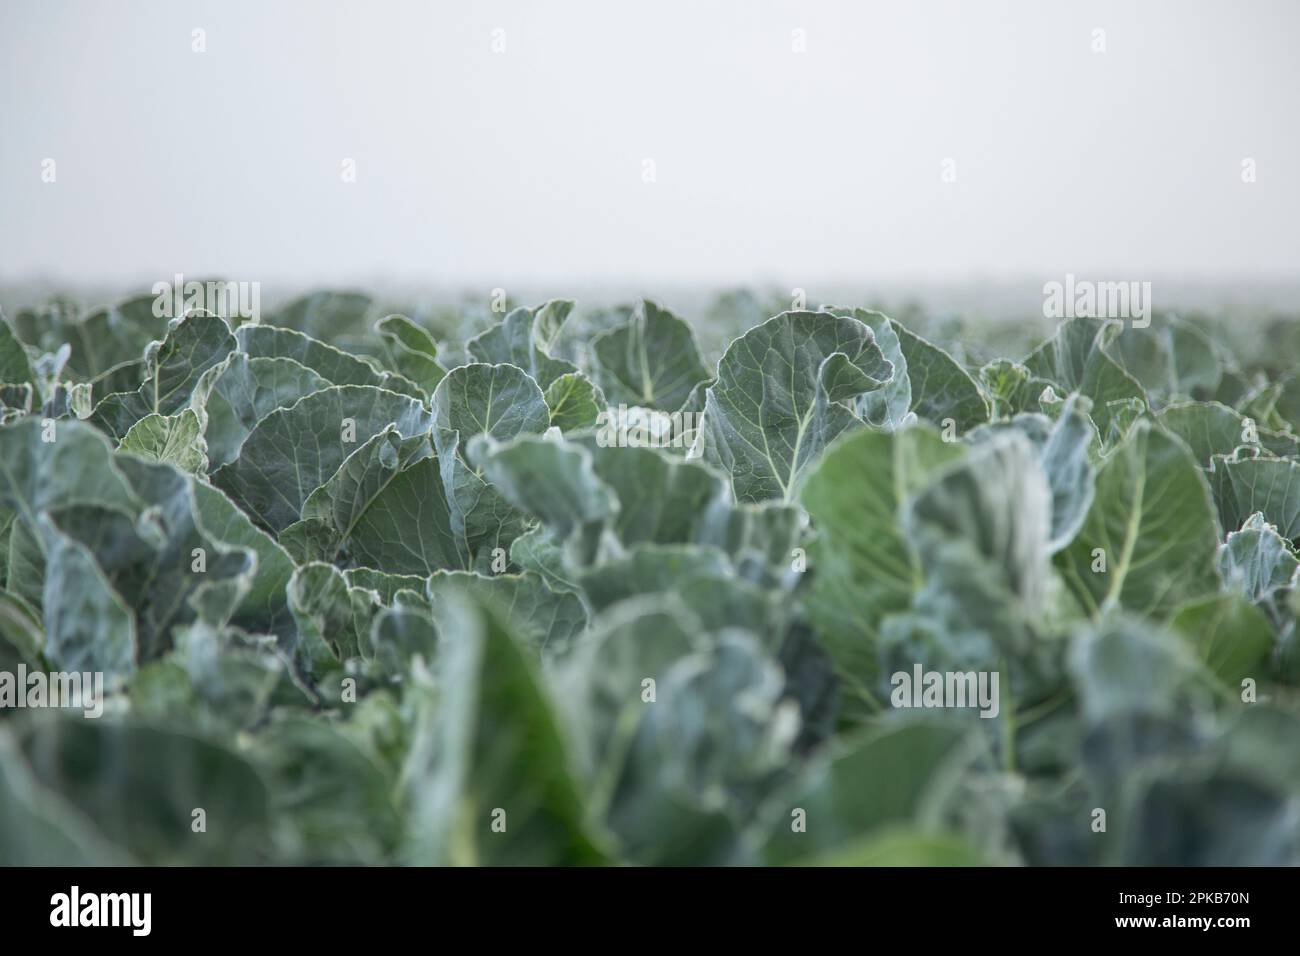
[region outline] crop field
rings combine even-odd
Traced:
[[[606,309],[566,300],[394,313],[362,293],[317,292],[250,319],[237,290],[210,309],[151,293],[92,310],[59,299],[7,311],[0,332],[0,862],[11,864],[575,864],[1248,865],[1300,863],[1300,559],[1300,323],[1174,313],[1001,327],[735,293],[695,317],[649,299]]]

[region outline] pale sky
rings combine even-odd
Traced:
[[[1300,260],[1300,2],[829,2],[600,2],[596,0],[493,2],[100,0],[5,0],[0,9],[0,282],[42,277],[73,281],[153,281],[179,272],[247,280],[339,283],[384,278],[456,284],[654,279],[683,282],[947,279],[1081,275],[1134,279],[1152,275],[1297,277]],[[1242,160],[1254,160],[1256,182],[1242,182]],[[356,182],[343,182],[342,162],[356,160]],[[43,160],[54,159],[55,182],[42,182]],[[194,52],[193,29],[203,29],[206,51]]]

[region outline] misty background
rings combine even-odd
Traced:
[[[1184,302],[1294,309],[1300,290],[1300,5],[1293,2],[831,2],[430,2],[264,2],[8,0],[0,7],[0,285],[19,300],[57,289],[140,290],[176,274],[261,282],[268,300],[317,285],[486,295],[492,287],[574,295],[688,294],[739,285],[807,289],[810,298],[904,297],[968,312],[1039,309],[1042,283],[1071,273],[1096,280],[1151,280],[1157,308]]]

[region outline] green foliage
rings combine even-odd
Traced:
[[[588,312],[563,299],[490,317],[384,313],[364,294],[316,292],[238,329],[216,314],[156,317],[146,296],[81,315],[65,301],[17,312],[0,335],[0,864],[766,864],[877,865],[1300,863],[1300,556],[1300,397],[1292,336],[1262,360],[1212,321],[1155,315],[1149,329],[1075,317],[1037,343],[848,307],[775,313],[751,294],[728,295],[698,328],[653,301]],[[69,706],[17,706],[16,673],[102,675],[97,718]],[[984,679],[994,698],[955,704],[905,682],[928,672]]]

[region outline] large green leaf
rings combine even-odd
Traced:
[[[1059,563],[1073,591],[1088,608],[1101,612],[1116,606],[1157,618],[1167,617],[1176,606],[1220,587],[1215,561],[1220,532],[1205,478],[1183,442],[1141,421],[1098,471],[1095,496],[1087,517],[1072,545],[1060,554]]]
[[[178,413],[187,405],[204,372],[224,360],[238,345],[224,319],[197,312],[173,323],[164,340],[151,344],[145,355],[144,381],[136,391],[108,395],[96,405],[90,420],[120,442],[134,423],[152,413],[167,416]]]
[[[1125,370],[1145,388],[1154,401],[1162,403],[1185,398],[1202,398],[1215,394],[1223,372],[1220,357],[1213,342],[1200,330],[1174,315],[1157,314],[1146,328],[1124,327],[1110,342],[1106,350]]]
[[[674,662],[704,646],[701,623],[671,594],[636,598],[616,605],[593,621],[591,633],[555,673],[556,699],[573,739],[579,743],[575,750],[582,773],[592,782],[597,802],[608,801],[610,788],[620,770],[636,730],[648,707],[646,680],[661,682]]]
[[[48,427],[35,420],[26,420],[0,429],[0,503],[13,510],[34,528],[41,511],[82,504],[114,507],[133,512],[141,504],[129,485],[114,465],[111,447],[102,434],[87,425],[74,422],[57,422]]]
[[[949,419],[960,433],[989,419],[989,408],[986,400],[972,377],[951,355],[892,320],[890,324],[899,341],[899,346],[905,359],[911,394],[911,409],[917,415],[939,426],[946,426]]]
[[[47,553],[43,592],[45,641],[43,656],[54,668],[66,672],[101,672],[107,681],[115,683],[134,672],[137,661],[137,641],[136,620],[131,608],[108,581],[89,548],[58,530],[48,518],[42,518],[41,532]]]
[[[37,343],[44,351],[52,351],[65,342],[72,344],[69,369],[84,379],[95,379],[114,367],[139,359],[150,342],[164,338],[169,326],[169,311],[155,307],[157,297],[146,294],[129,298],[111,306],[96,309],[79,317],[57,304],[51,309],[25,310],[16,316],[16,326],[21,337],[26,341]],[[133,385],[139,382],[138,375]]]
[[[550,414],[540,387],[527,373],[513,365],[470,364],[453,369],[440,383],[432,398],[434,421],[432,436],[450,506],[452,532],[457,540],[464,567],[487,570],[499,549],[508,551],[511,542],[525,530],[525,517],[481,475],[481,463],[470,459],[471,442],[502,441],[524,434],[540,434],[549,427]]]
[[[1052,493],[1032,443],[1015,433],[1007,433],[975,447],[963,462],[946,470],[907,504],[903,524],[913,547],[917,550],[924,570],[942,561],[941,550],[957,539],[970,545],[970,559],[996,570],[1008,592],[1032,609],[1042,603],[1047,587],[1049,543],[1052,517]]]
[[[400,837],[401,823],[394,797],[394,784],[375,759],[334,728],[312,716],[284,716],[259,733],[248,755],[267,780],[274,837],[284,858],[305,865],[335,863],[356,865],[382,863],[391,858]]]
[[[591,451],[581,445],[530,435],[521,435],[512,441],[499,444],[484,443],[474,451],[492,485],[512,503],[542,521],[561,542],[577,528],[601,523],[617,513],[621,506],[613,489],[596,475]]]
[[[559,428],[564,432],[595,426],[600,413],[605,407],[605,400],[601,391],[579,372],[572,372],[560,376],[550,383],[545,392],[545,399],[550,415],[550,425]]]
[[[104,839],[88,818],[67,801],[43,787],[36,781],[11,736],[0,729],[0,858],[9,866],[101,866],[124,865],[131,862],[129,855]]]
[[[861,418],[871,424],[893,432],[916,418],[912,411],[912,388],[899,331],[891,321],[881,313],[862,309],[832,308],[826,309],[836,315],[858,319],[871,328],[877,344],[894,369],[892,377],[882,388],[864,393],[859,397],[857,411]]]
[[[1158,415],[1158,422],[1186,442],[1202,467],[1208,467],[1215,455],[1230,456],[1241,446],[1256,450],[1262,447],[1277,455],[1293,455],[1297,453],[1297,443],[1294,436],[1267,431],[1228,407],[1216,402],[1186,402],[1167,406]]]
[[[1293,542],[1300,542],[1300,462],[1288,459],[1216,457],[1211,462],[1211,479],[1224,529],[1239,530],[1250,515],[1258,512],[1286,538]]]
[[[298,519],[306,498],[336,472],[348,455],[389,425],[394,425],[400,435],[408,438],[428,430],[433,422],[428,410],[419,402],[399,394],[367,386],[337,386],[312,393],[288,408],[278,409],[263,418],[244,441],[237,459],[214,472],[211,480],[263,526],[279,532]]]
[[[256,772],[239,756],[222,746],[181,732],[143,725],[66,718],[32,721],[21,734],[21,744],[37,780],[77,808],[109,840],[145,864],[164,865],[183,863],[217,865],[262,859],[269,833],[267,788]],[[202,810],[203,830],[196,827],[197,811]]]
[[[934,828],[958,773],[977,756],[969,730],[959,725],[928,722],[913,722],[874,730],[846,744],[807,770],[793,787],[769,808],[774,821],[763,852],[767,863],[784,864],[815,860],[900,823]]]
[[[563,656],[586,626],[587,614],[579,598],[571,592],[552,590],[541,577],[533,573],[484,575],[465,572],[440,572],[430,575],[427,584],[427,594],[432,606],[435,619],[456,621],[455,610],[448,616],[443,609],[448,600],[463,599],[491,603],[522,644],[548,656]]]
[[[1108,438],[1113,422],[1118,423],[1121,410],[1130,401],[1139,402],[1144,409],[1147,401],[1145,390],[1107,352],[1106,347],[1122,329],[1122,323],[1088,318],[1071,318],[1062,323],[1053,336],[1025,359],[1024,364],[1033,375],[1050,380],[1064,393],[1079,391],[1092,401],[1091,413],[1104,440]]]
[[[438,465],[427,433],[405,438],[392,426],[372,438],[345,460],[333,477],[309,496],[303,507],[303,521],[285,530],[285,540],[302,533],[313,539],[318,557],[331,561],[345,558],[348,562],[391,573],[426,575],[437,569],[461,567],[461,560],[452,531],[449,508]],[[303,524],[316,526],[299,530]]]
[[[814,577],[807,608],[841,676],[845,679],[848,692],[869,697],[877,672],[877,641],[882,620],[888,614],[906,609],[921,581],[920,564],[900,525],[905,502],[924,487],[936,473],[963,457],[964,446],[945,442],[929,428],[911,428],[891,435],[872,431],[855,432],[834,445],[809,477],[801,498],[818,531],[809,566]]]
[[[120,445],[122,450],[156,462],[168,462],[186,472],[203,474],[207,470],[208,460],[198,415],[191,409],[186,409],[176,415],[166,416],[151,413],[134,424],[123,438]]]
[[[620,506],[610,517],[610,528],[622,544],[629,545],[641,542],[674,543],[698,540],[703,537],[703,524],[727,506],[727,488],[722,476],[697,461],[678,458],[654,449],[601,447],[589,438],[581,441],[591,450],[594,473],[617,497]]]
[[[232,615],[231,622],[251,630],[283,635],[288,634],[293,626],[286,599],[286,587],[294,570],[294,564],[287,553],[219,490],[200,481],[191,481],[190,485],[195,522],[204,536],[229,548],[250,551],[256,556],[256,567],[248,592]]]
[[[136,615],[140,662],[152,661],[170,646],[169,631],[176,625],[190,622],[198,614],[214,624],[225,624],[250,588],[256,562],[255,554],[242,548],[226,547],[204,536],[195,519],[189,477],[172,467],[123,456],[115,462],[141,498],[153,504],[138,516],[98,505],[81,505],[49,512],[53,523],[61,532],[89,548],[104,575]]]
[[[304,294],[278,309],[272,319],[275,325],[301,331],[323,341],[338,341],[343,337],[363,331],[373,303],[369,295],[354,291],[320,290]]]
[[[1098,726],[1118,716],[1141,714],[1181,718],[1198,695],[1204,698],[1206,691],[1200,684],[1200,657],[1190,642],[1182,640],[1161,626],[1155,626],[1130,615],[1114,614],[1078,631],[1070,647],[1069,666],[1084,719]],[[1190,619],[1183,622],[1190,627],[1194,621]]]
[[[542,433],[549,427],[549,412],[542,392],[537,383],[521,369],[511,364],[471,364],[458,367],[448,374],[434,394],[433,401],[436,428],[435,441],[440,455],[459,449],[462,454],[472,436],[489,435],[498,440],[505,440],[521,433]]]
[[[649,300],[645,300],[640,310],[623,325],[600,334],[590,342],[596,362],[596,379],[610,403],[644,407],[673,412],[681,408],[695,386],[709,378],[690,326],[670,311]]]
[[[953,671],[1003,671],[1014,696],[1035,699],[1052,689],[1053,675],[1042,659],[1049,659],[1056,583],[1047,558],[1050,546],[1051,492],[1032,443],[1012,430],[976,445],[962,461],[951,465],[905,505],[902,523],[908,542],[918,556],[923,580],[907,612],[884,620],[879,642],[884,674],[907,670],[920,660],[933,669]]]
[[[1239,692],[1242,678],[1255,676],[1256,680],[1262,672],[1273,645],[1273,633],[1268,619],[1245,598],[1239,595],[1214,595],[1197,599],[1181,607],[1171,621],[1171,629],[1189,638],[1207,667],[1234,692]]]
[[[1087,416],[1088,406],[1085,400],[1073,395],[1061,410],[1040,453],[1040,462],[1048,480],[1052,496],[1051,550],[1055,553],[1070,543],[1084,521],[1095,495],[1095,474],[1088,457],[1095,433]]]
[[[378,321],[374,329],[382,338],[390,367],[403,376],[419,385],[425,392],[431,393],[444,376],[445,371],[437,361],[437,348],[432,335],[403,315],[390,315]]]
[[[293,328],[283,328],[267,325],[243,325],[236,332],[240,348],[252,358],[288,358],[313,371],[333,385],[355,385],[382,388],[422,400],[426,397],[419,386],[400,375],[382,371],[355,356]]]
[[[49,517],[49,512],[80,508],[104,509],[134,517],[144,504],[114,463],[108,442],[99,431],[78,422],[58,422],[47,426],[33,418],[0,429],[0,504],[17,516],[9,530],[8,587],[35,605],[44,607],[45,656],[54,666],[69,670],[90,669],[112,674],[127,674],[135,665],[136,637],[133,615],[105,578],[91,554],[78,542],[68,539]]]
[[[719,465],[730,475],[735,495],[739,501],[793,500],[806,470],[835,436],[862,423],[845,403],[884,385],[893,376],[893,367],[884,357],[869,327],[856,319],[811,312],[788,312],[772,319],[733,341],[718,364],[718,381],[707,389],[704,429],[697,439],[706,460]]]
[[[578,371],[572,364],[552,356],[552,348],[573,307],[573,302],[568,300],[552,300],[536,308],[518,308],[513,310],[498,324],[468,341],[465,348],[476,361],[488,364],[510,364],[525,370],[543,390],[547,390],[561,377]]]
[[[306,395],[329,386],[332,382],[291,358],[250,357],[242,352],[236,352],[203,375],[193,393],[192,404],[204,417],[204,434],[211,466],[216,468],[235,460],[246,437],[262,419],[276,409],[290,406]]]
[[[966,436],[973,443],[981,443],[1014,431],[1028,438],[1037,450],[1038,462],[1048,481],[1052,497],[1051,513],[1052,527],[1050,547],[1054,553],[1069,543],[1083,521],[1092,502],[1095,489],[1095,474],[1090,459],[1095,430],[1088,415],[1089,401],[1076,393],[1062,403],[1054,421],[1044,415],[1033,413],[1020,413],[992,424],[978,427]]]
[[[740,862],[746,849],[738,836],[753,824],[755,810],[790,774],[790,753],[798,732],[798,710],[793,701],[783,700],[784,683],[780,669],[754,638],[741,630],[719,633],[704,650],[679,659],[666,668],[637,726],[610,797],[605,816],[631,859],[648,864],[671,864],[686,859],[720,862]],[[642,701],[650,687],[643,685]]]
[[[440,632],[441,691],[423,707],[404,776],[408,784],[409,822],[408,855],[412,862],[426,864],[598,864],[606,858],[588,831],[582,798],[570,769],[570,757],[548,697],[526,654],[495,609],[454,601],[446,611],[455,624]]]

